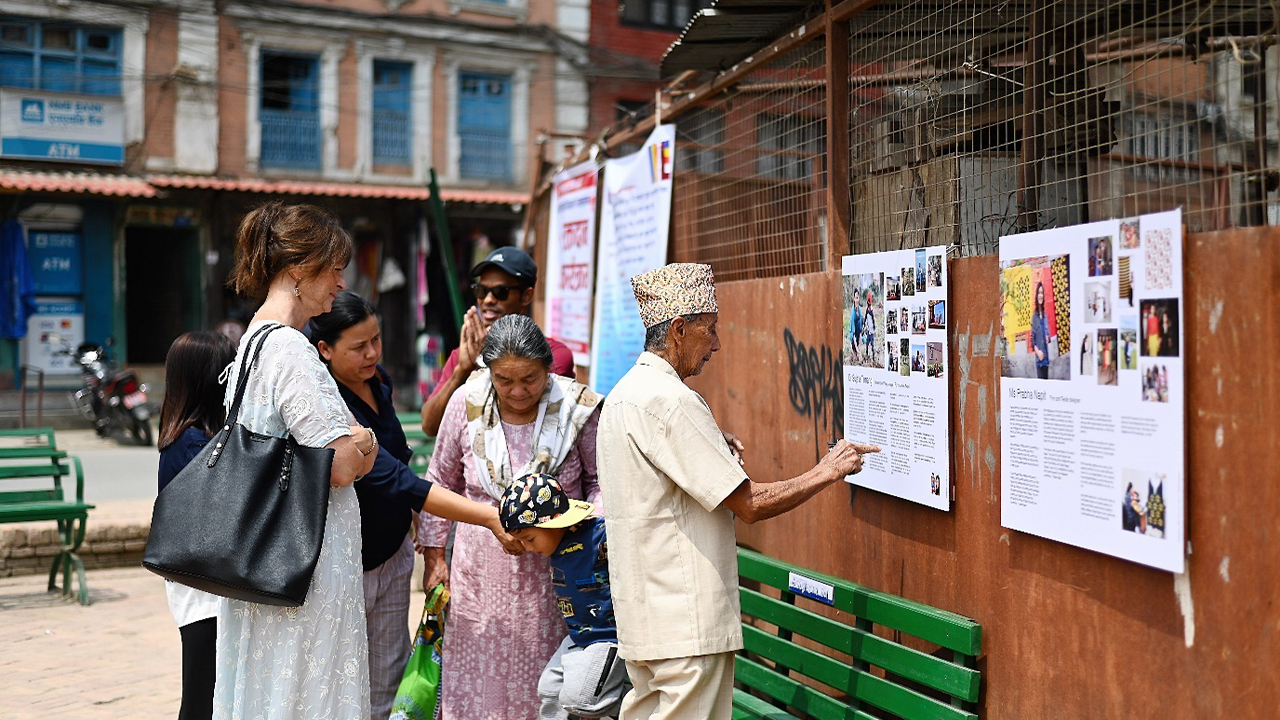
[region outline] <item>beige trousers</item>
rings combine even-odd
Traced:
[[[732,706],[734,652],[718,654],[650,661],[626,661],[626,667],[634,687],[623,701],[618,720],[730,720]]]

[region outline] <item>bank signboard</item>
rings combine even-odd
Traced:
[[[60,162],[122,165],[124,157],[124,118],[123,101],[120,97],[49,92],[7,88],[0,90],[0,158],[44,160]]]

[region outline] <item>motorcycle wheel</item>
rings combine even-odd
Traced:
[[[149,419],[145,418],[140,418],[135,416],[131,420],[130,431],[136,442],[140,445],[145,446],[149,446],[153,444],[153,437]]]

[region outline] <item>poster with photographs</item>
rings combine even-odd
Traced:
[[[950,448],[948,382],[948,285],[945,247],[940,247],[849,256],[842,258],[842,357],[845,399],[845,437],[851,441],[881,446],[882,452],[865,456],[862,472],[847,479],[855,484],[943,510],[951,508]]]
[[[1001,331],[1001,526],[1175,572],[1184,571],[1185,465],[1185,428],[1181,210],[1005,237],[1000,244]]]

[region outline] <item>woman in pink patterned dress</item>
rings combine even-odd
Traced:
[[[568,379],[548,374],[552,354],[541,332],[528,316],[508,315],[493,323],[481,354],[487,369],[454,392],[444,413],[427,479],[474,500],[496,506],[505,488],[518,477],[538,468],[548,468],[570,496],[600,505],[595,453],[599,397],[586,387]],[[536,720],[539,706],[537,684],[541,671],[566,634],[545,556],[523,552],[516,542],[505,547],[489,532],[459,523],[450,567],[445,565],[444,546],[452,522],[421,513],[418,542],[426,557],[425,587],[448,581],[452,595],[442,656],[441,720]]]

